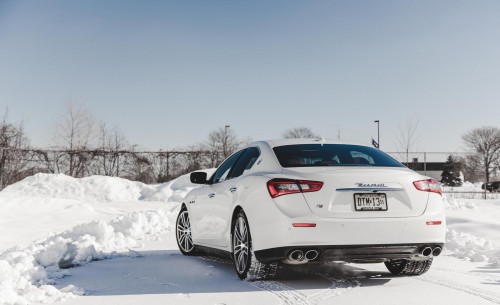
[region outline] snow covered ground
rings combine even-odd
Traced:
[[[173,228],[179,204],[185,194],[193,187],[185,176],[171,182],[152,186],[117,178],[95,176],[81,179],[76,179],[62,175],[37,174],[11,186],[0,192],[0,304],[27,304],[50,303],[73,305],[101,303],[108,304],[265,304],[402,304],[442,303],[447,304],[500,304],[500,200],[459,199],[447,198],[448,233],[446,250],[436,259],[430,271],[421,277],[394,277],[380,264],[361,265],[333,263],[314,266],[309,269],[284,267],[280,269],[276,280],[249,283],[238,280],[229,261],[208,257],[185,257],[177,250]]]

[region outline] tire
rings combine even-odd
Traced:
[[[407,259],[387,261],[385,264],[387,268],[391,273],[395,275],[406,276],[416,276],[421,275],[427,272],[430,268],[432,264],[433,258],[430,258],[426,260],[407,260]]]
[[[189,256],[196,255],[196,249],[193,242],[191,233],[191,229],[188,210],[184,208],[179,213],[176,223],[176,238],[179,249],[183,255],[187,255]]]
[[[240,211],[233,223],[232,246],[232,254],[234,266],[238,277],[243,280],[252,281],[257,280],[270,279],[274,277],[276,273],[278,264],[276,263],[266,264],[259,262],[256,258],[252,248],[252,241],[249,229],[248,221],[243,211]]]

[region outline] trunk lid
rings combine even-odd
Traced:
[[[380,218],[415,217],[424,214],[430,193],[417,190],[412,182],[426,178],[406,168],[354,167],[304,167],[302,168],[284,169],[283,174],[298,177],[305,180],[323,181],[324,185],[320,191],[303,193],[304,198],[312,212],[320,217],[354,219],[359,218]],[[368,210],[374,206],[379,210]]]

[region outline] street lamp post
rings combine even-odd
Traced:
[[[373,121],[376,123],[377,123],[377,143],[378,147],[376,147],[380,149],[380,121],[378,120]]]
[[[224,158],[227,158],[228,156],[228,150],[227,152],[228,146],[228,131],[230,127],[230,125],[225,125],[224,134],[223,146],[223,150]]]

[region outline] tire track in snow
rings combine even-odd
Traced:
[[[360,284],[357,280],[345,277],[337,276],[333,276],[329,273],[305,272],[304,273],[320,277],[330,282],[330,286],[327,288],[308,296],[293,288],[281,282],[274,280],[249,282],[249,284],[257,288],[268,292],[274,295],[279,299],[281,304],[288,305],[315,305],[326,300],[343,294],[351,291],[355,288],[360,287]],[[206,256],[197,256],[200,258],[207,261],[215,262],[225,264],[233,264],[229,259]]]
[[[356,288],[360,287],[360,282],[354,279],[343,277],[332,277],[331,274],[325,273],[312,273],[315,275],[322,277],[327,280],[331,281],[331,285],[329,288],[319,292],[309,297],[314,303],[312,304],[317,304],[333,297],[339,296],[343,294],[351,291]]]
[[[469,275],[486,280],[489,280],[493,282],[500,282],[500,276],[499,276],[492,274],[487,274],[482,272],[476,271],[462,271],[446,268],[440,268],[436,267],[436,268],[433,267],[432,269],[437,271],[450,272],[460,274]]]
[[[463,284],[441,279],[433,278],[426,276],[419,277],[414,277],[413,279],[433,284],[438,285],[452,289],[469,294],[473,296],[479,297],[496,304],[500,304],[500,295],[498,295],[489,291],[484,290],[474,287]]]
[[[309,296],[306,295],[295,289],[277,281],[257,281],[251,283],[253,286],[269,292],[273,294],[280,299],[281,303],[285,305],[315,305],[326,300],[343,294],[351,291],[355,288],[360,286],[359,282],[352,279],[341,277],[333,277],[327,273],[309,273],[309,274],[321,277],[331,282],[329,287]]]
[[[253,286],[262,290],[264,290],[273,294],[280,300],[281,304],[288,305],[308,305],[312,304],[308,301],[308,297],[301,293],[286,285],[276,281],[256,281],[249,283]]]

